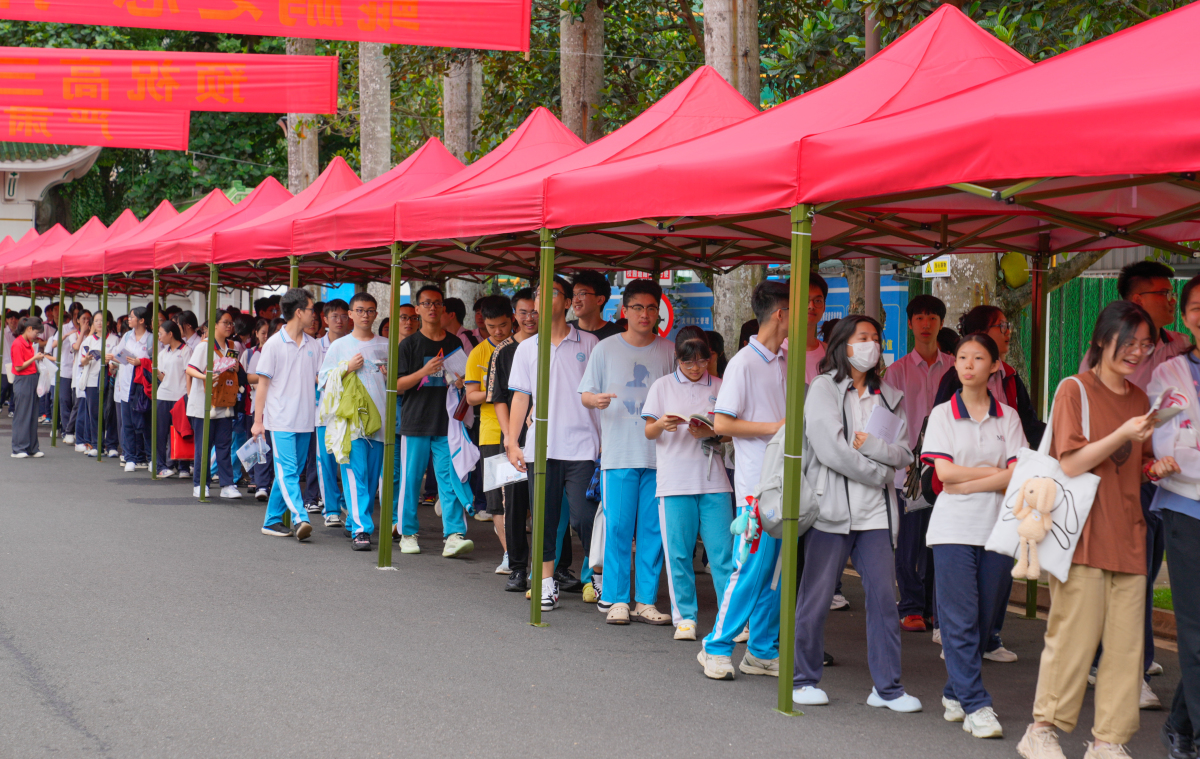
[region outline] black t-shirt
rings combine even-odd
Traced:
[[[511,369],[519,343],[511,339],[494,352],[491,365],[489,369],[489,374],[494,374],[494,378],[489,378],[489,385],[493,388],[492,402],[506,404],[511,408],[512,392],[509,387],[509,377]],[[523,424],[519,445],[524,446],[526,429]]]
[[[567,322],[581,331],[595,335],[599,340],[603,340],[614,335],[623,334],[623,331],[613,322],[606,322],[605,325],[598,330],[593,331],[584,329],[580,327],[578,321]]]
[[[403,394],[403,410],[399,433],[407,436],[438,437],[447,435],[448,419],[446,405],[447,383],[443,372],[438,372],[425,378]],[[447,356],[456,349],[463,350],[462,341],[455,335],[447,333],[442,341],[436,342],[417,331],[399,344],[397,376],[406,376],[417,372],[440,351]]]

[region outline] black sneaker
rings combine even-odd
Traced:
[[[307,513],[312,514],[317,513],[321,513],[322,509],[321,504],[315,502],[305,503],[305,509]]]
[[[1192,737],[1178,732],[1167,722],[1161,727],[1160,736],[1162,742],[1169,750],[1168,759],[1197,759],[1198,753]]]
[[[523,592],[529,589],[528,574],[526,570],[518,569],[512,571],[504,589],[509,592]]]
[[[293,531],[280,522],[265,526],[262,529],[262,533],[266,535],[281,537],[289,537],[293,535]]]
[[[303,541],[309,538],[312,533],[312,527],[311,523],[307,521],[304,521],[294,525],[294,535],[298,541]]]
[[[826,652],[823,652],[823,666],[830,666],[834,665],[835,661],[833,656]]]
[[[365,533],[358,533],[353,536],[351,543],[353,551],[369,551],[371,548],[371,542],[369,536]]]
[[[584,583],[572,574],[569,568],[555,572],[554,579],[559,585],[560,592],[582,593]]]

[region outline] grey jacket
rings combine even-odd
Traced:
[[[882,382],[879,392],[883,405],[902,420],[895,444],[889,444],[871,435],[858,451],[853,448],[852,425],[848,425],[849,414],[847,390],[852,383],[850,377],[836,383],[831,372],[814,378],[806,394],[804,424],[803,465],[805,497],[815,498],[819,514],[813,527],[827,533],[849,534],[852,510],[847,479],[882,488],[894,542],[898,522],[895,491],[892,485],[896,472],[912,463],[913,455],[908,443],[907,422],[902,404],[903,392]]]

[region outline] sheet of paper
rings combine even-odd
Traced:
[[[876,405],[867,421],[864,432],[879,438],[890,445],[895,443],[900,427],[900,418],[882,405]]]
[[[449,354],[444,356],[443,361],[443,365],[444,369],[450,372],[460,379],[465,377],[467,362],[467,355],[461,348],[457,348]]]
[[[1173,386],[1166,388],[1153,400],[1149,414],[1153,417],[1155,426],[1159,427],[1185,410],[1188,404],[1186,397]]]
[[[519,472],[509,461],[505,454],[498,454],[484,459],[484,490],[489,491],[510,484],[528,480],[527,473]]]

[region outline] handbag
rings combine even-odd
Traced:
[[[194,436],[185,438],[181,436],[176,426],[170,427],[169,456],[170,460],[193,460],[195,456],[195,441]]]
[[[236,371],[230,370],[222,373],[213,379],[212,402],[212,408],[231,408],[236,405],[238,394],[238,377]]]
[[[1037,450],[1023,448],[1018,452],[1017,463],[1005,494],[1000,514],[985,545],[985,550],[1016,557],[1020,542],[1018,531],[1020,521],[1013,516],[1013,509],[1023,485],[1030,478],[1042,477],[1054,480],[1056,489],[1051,528],[1038,548],[1038,558],[1042,567],[1061,582],[1066,582],[1075,550],[1095,498],[1100,482],[1100,477],[1088,471],[1073,478],[1066,476],[1057,460],[1049,455],[1052,437],[1052,425],[1048,425]],[[1065,382],[1073,381],[1079,384],[1083,435],[1090,440],[1089,408],[1087,394],[1082,382],[1074,377],[1068,377],[1057,388],[1055,398]]]

